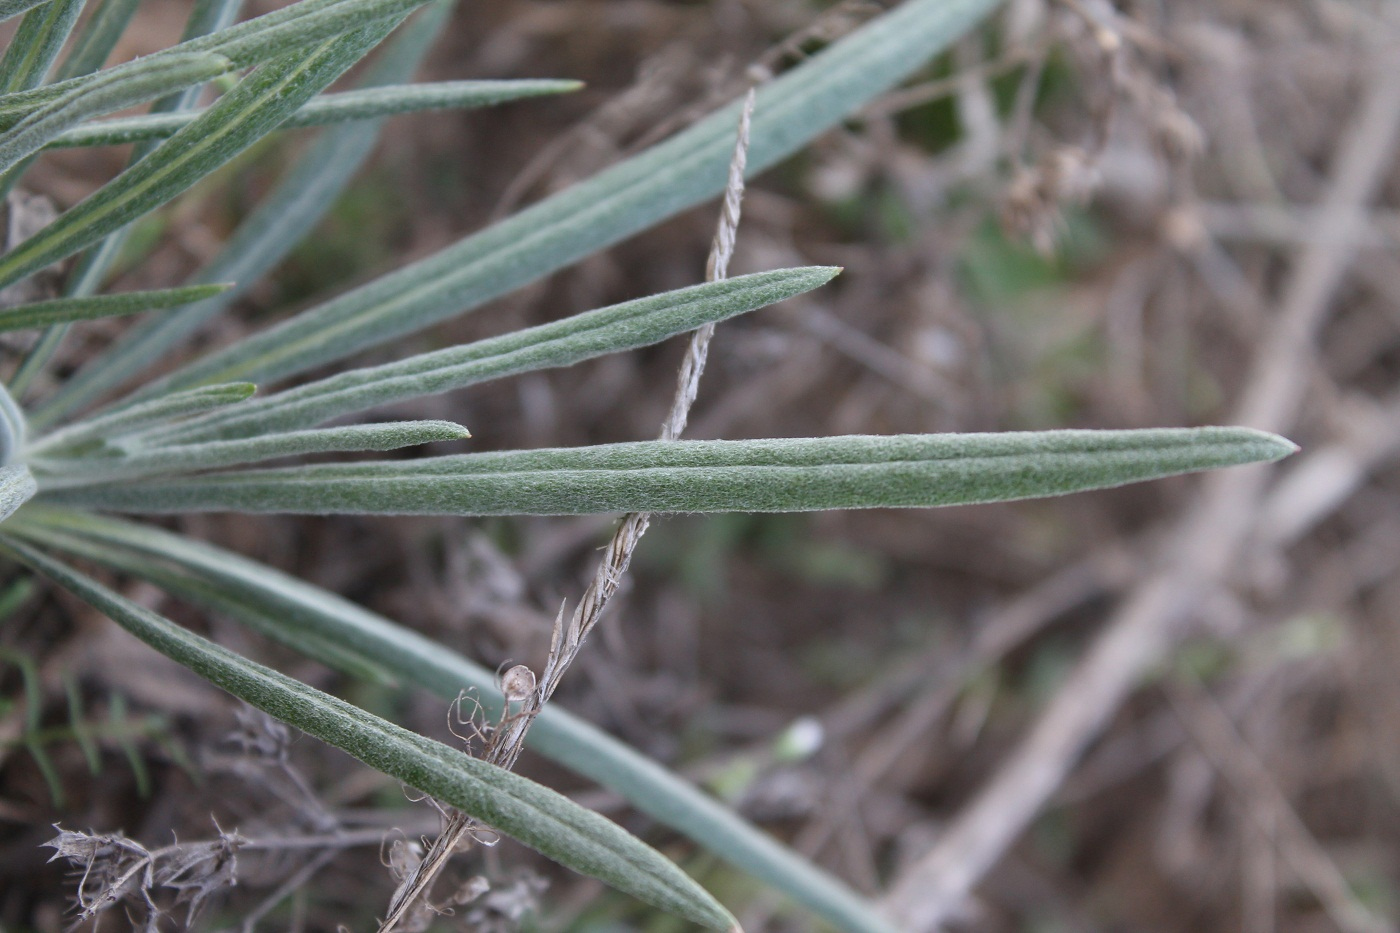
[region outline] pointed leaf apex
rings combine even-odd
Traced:
[[[1247,428],[1239,428],[1238,431],[1243,435],[1250,436],[1259,446],[1259,455],[1257,459],[1261,462],[1270,462],[1279,460],[1292,455],[1300,451],[1301,447],[1293,442],[1281,436],[1265,431]]]

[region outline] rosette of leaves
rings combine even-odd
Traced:
[[[24,15],[0,66],[0,182],[8,192],[44,148],[137,142],[128,169],[0,256],[0,290],[75,256],[62,297],[0,309],[0,329],[41,329],[0,393],[0,552],[95,606],[134,635],[247,702],[578,870],[706,927],[733,927],[727,910],[663,856],[611,823],[542,786],[415,734],[225,649],[126,599],[73,567],[75,558],[132,576],[238,620],[344,671],[453,698],[468,687],[501,709],[491,671],[353,603],[204,542],[106,513],[150,514],[207,510],[490,515],[920,507],[1051,495],[1285,456],[1293,447],[1275,436],[1238,428],[642,443],[264,468],[258,461],[339,451],[379,451],[468,436],[463,427],[442,421],[372,422],[372,412],[393,403],[650,344],[818,288],[839,270],[821,267],[785,269],[692,286],[479,341],[308,380],[301,377],[468,311],[722,192],[739,104],[722,109],[659,145],[400,270],[338,295],[157,378],[148,373],[275,264],[314,226],[363,161],[385,116],[428,107],[466,108],[572,89],[566,80],[405,84],[450,10],[445,0],[304,0],[239,23],[237,0],[195,0],[184,42],[137,60],[102,68],[133,15],[136,0],[95,0],[81,32],[68,42],[84,0],[8,0],[0,16]],[[844,930],[886,929],[862,898],[667,771],[567,713],[546,707],[529,738],[535,750],[592,779]],[[908,0],[759,90],[748,167],[760,172],[906,77],[976,24],[996,0]],[[332,123],[207,265],[187,283],[159,291],[101,294],[101,285],[131,223],[162,206],[271,131]],[[43,397],[30,398],[68,327],[87,318],[142,312],[145,316],[112,346]],[[379,46],[355,91],[322,92]],[[224,89],[210,105],[197,107],[201,89],[217,77]],[[148,114],[112,119],[109,114],[149,102]]]

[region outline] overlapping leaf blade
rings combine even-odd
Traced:
[[[227,307],[227,303],[264,275],[292,249],[324,215],[369,154],[382,121],[365,121],[342,125],[322,134],[261,204],[238,228],[217,256],[196,278],[196,282],[229,281],[241,283],[228,293],[134,328],[118,344],[65,382],[59,392],[30,417],[37,428],[51,425],[67,414],[86,405],[142,370]],[[452,0],[438,0],[427,7],[382,48],[363,79],[367,86],[405,81],[413,74],[452,9]]]
[[[381,22],[324,42],[313,50],[292,53],[256,69],[203,115],[152,153],[28,240],[0,258],[0,286],[9,284],[98,240],[178,194],[266,134],[360,58],[392,29],[394,22]]]
[[[236,410],[217,414],[152,435],[150,443],[166,443],[248,436],[274,430],[290,430],[316,425],[339,416],[413,398],[440,393],[511,374],[573,364],[581,360],[655,343],[674,335],[776,303],[825,284],[839,271],[836,267],[810,267],[761,273],[693,286],[580,314],[555,322],[464,345],[417,355],[390,364],[352,370],[260,399]]]
[[[193,53],[168,57],[138,72],[114,76],[104,75],[82,85],[31,113],[0,135],[0,170],[6,170],[43,147],[66,130],[95,114],[111,112],[212,79],[233,69],[233,63],[225,57],[210,53]]]
[[[456,652],[347,600],[229,551],[158,529],[113,518],[36,505],[27,510],[13,530],[26,537],[154,582],[183,597],[225,613],[332,666],[352,672],[368,667],[367,676],[420,686],[449,702],[467,688],[481,701],[489,716],[499,716],[503,704],[492,672]],[[857,933],[892,933],[873,907],[838,879],[815,866],[689,783],[596,727],[551,703],[542,710],[526,740],[531,749],[618,793],[642,811],[781,892],[839,928]]]
[[[49,0],[0,0],[0,21],[6,20],[23,13]]]
[[[389,20],[396,22],[413,9],[429,0],[303,0],[240,24],[183,42],[154,54],[119,65],[100,73],[108,76],[130,74],[151,66],[166,57],[199,52],[215,53],[229,59],[239,68],[251,67],[290,54],[303,54],[318,43]],[[96,76],[82,76],[0,96],[0,128],[7,128],[37,108],[92,80]]]
[[[543,786],[411,732],[227,650],[126,599],[28,545],[11,541],[0,545],[1,550],[47,576],[105,614],[142,641],[248,703],[356,757],[367,764],[477,818],[568,867],[601,880],[648,903],[711,929],[727,930],[736,926],[734,918],[705,891],[670,861],[611,822]]]
[[[44,79],[71,31],[83,6],[83,0],[50,0],[44,4],[27,12],[0,63],[0,93],[7,94],[31,89],[39,85]]]
[[[420,329],[479,305],[644,229],[723,191],[740,105],[736,102],[673,138],[438,253],[308,311],[149,385],[133,397],[144,398],[178,387],[240,379],[262,382],[297,374]],[[999,0],[914,0],[883,15],[759,91],[748,159],[750,174],[771,166],[878,94],[915,71],[996,5]]]
[[[255,393],[256,387],[250,383],[231,383],[203,387],[174,393],[79,423],[49,434],[32,444],[29,449],[31,456],[71,455],[78,449],[91,446],[96,442],[112,442],[157,423],[162,425],[224,406],[245,401]]]
[[[79,457],[66,460],[31,458],[29,462],[47,491],[131,478],[174,473],[187,473],[294,456],[338,452],[382,451],[470,437],[470,433],[460,425],[448,421],[430,420],[347,426],[315,430],[263,434],[249,438],[143,449],[138,440],[129,451],[109,442],[121,455],[101,458]]]
[[[117,8],[130,5],[129,0],[106,0],[84,38],[93,41],[81,43],[64,65],[63,76],[80,76],[96,70],[112,50],[104,45],[118,39],[110,33],[128,15]],[[95,294],[126,241],[132,226],[128,225],[108,235],[79,259],[65,284],[65,294],[70,297],[85,297]],[[54,356],[66,335],[69,325],[61,324],[46,329],[25,356],[9,383],[16,395],[22,396]],[[194,0],[185,24],[184,39],[193,39],[229,26],[238,14],[242,0]],[[183,111],[193,107],[203,86],[195,85],[156,100],[151,106],[152,113]],[[153,144],[140,143],[133,147],[127,164],[134,164],[150,153]]]

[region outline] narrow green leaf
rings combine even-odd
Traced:
[[[35,591],[33,576],[23,576],[14,580],[0,592],[0,623],[5,622],[29,600]]]
[[[135,395],[230,379],[274,380],[304,372],[459,314],[634,234],[723,191],[741,104],[737,101],[671,139],[429,257],[365,285],[199,361]],[[998,0],[914,0],[884,14],[758,91],[747,166],[751,175],[778,162],[876,96],[920,68],[995,6]]]
[[[0,466],[0,522],[6,521],[20,506],[33,497],[37,490],[37,485],[27,466],[20,464]]]
[[[383,121],[375,120],[343,125],[321,135],[252,214],[243,221],[215,259],[198,276],[196,281],[232,281],[244,284],[223,295],[134,327],[113,347],[67,381],[59,392],[30,417],[35,427],[45,427],[92,402],[146,368],[220,312],[249,284],[259,281],[319,222],[369,155]],[[379,54],[366,73],[363,83],[369,86],[407,81],[421,62],[436,35],[451,13],[452,0],[437,0],[409,22]]]
[[[0,0],[0,21],[8,20],[48,1],[49,0]]]
[[[95,776],[100,773],[100,757],[96,743],[84,718],[81,693],[76,682],[70,674],[65,674],[63,680],[68,709],[70,731],[83,754],[89,769],[89,773]]]
[[[38,150],[65,130],[96,114],[118,110],[192,85],[199,84],[232,70],[232,62],[221,56],[205,53],[168,57],[157,64],[134,74],[113,76],[101,75],[31,113],[0,135],[0,170],[7,169]]]
[[[368,29],[377,31],[387,22],[397,23],[428,0],[304,0],[298,3],[199,39],[191,40],[166,50],[173,53],[183,48],[217,51],[247,67],[287,54],[306,49],[324,40]]]
[[[221,413],[153,435],[153,443],[237,437],[310,426],[347,414],[426,395],[440,393],[511,374],[573,364],[582,360],[646,345],[798,295],[826,283],[840,271],[835,267],[808,267],[753,274],[685,288],[580,314],[555,322],[464,345],[426,353],[384,365],[348,371],[252,402],[236,412]]]
[[[226,616],[338,671],[385,686],[401,686],[398,676],[360,651],[341,645],[337,637],[326,637],[292,623],[286,617],[269,613],[261,602],[246,598],[229,587],[204,578],[186,567],[157,561],[146,555],[91,535],[83,536],[57,527],[42,518],[38,521],[26,521],[21,537],[43,546],[155,584],[171,594]],[[39,506],[41,513],[56,514]]]
[[[570,868],[603,881],[654,906],[713,929],[727,930],[737,926],[732,916],[702,888],[667,859],[613,823],[545,787],[402,728],[221,647],[128,600],[27,545],[10,541],[0,547],[106,614],[133,635],[237,697],[431,796],[463,811]]]
[[[100,0],[97,11],[91,15],[69,54],[57,72],[57,80],[64,80],[88,74],[99,69],[109,55],[134,14],[139,0]],[[0,176],[0,192],[7,193],[27,169],[31,156],[14,165]]]
[[[347,654],[378,666],[404,683],[417,685],[448,701],[469,689],[494,719],[504,707],[492,672],[447,648],[338,596],[229,551],[156,528],[107,517],[34,504],[6,530],[148,580],[233,617],[328,664],[344,669]],[[594,726],[551,703],[540,714],[527,737],[528,746],[561,765],[620,794],[640,810],[693,840],[711,853],[768,884],[837,927],[854,933],[892,933],[873,907],[840,880],[824,872],[688,782]],[[170,566],[185,575],[172,578]]]
[[[392,29],[393,22],[383,22],[323,43],[319,47],[274,60],[252,72],[203,115],[155,151],[0,259],[0,287],[26,275],[77,251],[178,194],[276,127],[279,122],[350,67]]]
[[[395,22],[426,0],[303,0],[297,3],[209,35],[187,40],[162,51],[107,69],[103,74],[125,74],[142,70],[170,56],[199,52],[211,52],[231,59],[240,70],[308,49],[329,39],[390,21]],[[0,128],[5,128],[34,110],[90,80],[89,75],[0,96]]]
[[[110,234],[79,258],[65,283],[64,294],[69,297],[86,297],[96,293],[108,271],[121,252],[131,228],[130,223]],[[54,357],[70,326],[61,324],[46,329],[25,356],[11,380],[11,390],[16,397],[22,397],[34,380]],[[228,26],[238,15],[242,0],[195,0],[186,22],[183,39],[190,40]],[[156,100],[151,106],[151,113],[186,110],[196,105],[202,84]],[[139,143],[133,147],[127,166],[140,162],[155,146],[149,143]]]
[[[190,286],[163,290],[140,291],[81,298],[63,298],[17,306],[0,311],[0,331],[5,331],[46,326],[57,323],[85,320],[173,308],[210,297],[228,289],[228,284]]]
[[[58,80],[67,80],[96,72],[103,66],[133,18],[141,0],[102,0],[74,43],[72,49],[57,73]]]
[[[29,462],[45,491],[169,473],[187,473],[292,456],[333,452],[381,451],[470,437],[470,433],[459,425],[444,421],[411,421],[270,434],[245,439],[143,449],[138,439],[127,456],[93,458],[47,459],[31,456]],[[126,446],[117,441],[115,448]]]
[[[114,692],[110,698],[108,706],[108,720],[131,769],[139,796],[144,799],[150,796],[150,775],[142,754],[126,734],[125,728],[128,722],[128,714],[125,698],[120,694]]]
[[[281,124],[280,129],[304,128],[354,120],[362,120],[440,109],[473,109],[529,97],[570,92],[582,87],[581,82],[562,80],[503,80],[499,81],[456,81],[374,88],[323,95],[313,99]],[[192,111],[112,119],[78,126],[64,132],[49,143],[49,148],[116,145],[171,136],[203,111]]]
[[[51,499],[62,503],[137,512],[212,511],[482,515],[632,512],[802,511],[847,508],[944,506],[1064,494],[1194,471],[1281,458],[1297,448],[1279,437],[1243,427],[1114,431],[1059,431],[992,434],[867,436],[779,440],[643,442],[592,447],[447,456],[407,462],[377,462],[229,472],[206,477],[55,491]]]
[[[14,36],[6,53],[0,60],[0,93],[7,94],[31,89],[41,84],[71,31],[83,6],[83,0],[52,0],[27,12]]]
[[[149,426],[199,414],[221,406],[243,402],[255,393],[256,387],[250,383],[230,383],[182,391],[74,424],[39,438],[28,447],[28,456],[35,457],[61,455],[104,441],[118,438]]]
[[[66,798],[58,771],[40,742],[35,737],[22,737],[19,741],[27,750],[41,774],[49,791],[51,804],[56,810],[66,807]]]
[[[0,385],[0,465],[11,463],[17,459],[26,442],[28,430],[27,420],[22,410],[15,401],[13,397],[4,387]]]

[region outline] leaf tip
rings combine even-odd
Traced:
[[[836,266],[801,266],[789,270],[794,276],[794,280],[800,283],[805,291],[813,290],[827,283],[844,271],[844,267]]]
[[[1258,446],[1260,455],[1259,460],[1263,462],[1273,462],[1295,454],[1301,450],[1300,446],[1284,437],[1270,432],[1253,429],[1243,429]]]

